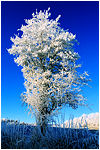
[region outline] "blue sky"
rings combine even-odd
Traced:
[[[13,2],[8,1],[4,2],[2,0],[1,5],[1,117],[4,118],[15,119],[26,122],[34,122],[34,118],[31,118],[31,115],[28,116],[28,112],[25,111],[25,106],[22,106],[22,101],[21,103],[20,97],[21,93],[25,90],[24,87],[24,79],[21,71],[21,67],[19,67],[14,63],[13,56],[8,53],[6,49],[11,47],[12,43],[9,38],[15,35],[13,34],[17,34],[17,29],[21,27],[21,25],[25,23],[23,19],[28,19],[32,18],[32,13],[36,11],[47,9],[50,7],[51,18],[55,19],[59,14],[61,15],[60,22],[62,28],[67,29],[74,34],[76,34],[77,39],[80,44],[75,51],[77,51],[81,57],[79,62],[83,65],[79,72],[88,71],[92,80],[90,84],[92,88],[88,87],[84,88],[83,94],[87,96],[88,101],[86,102],[89,104],[89,108],[81,107],[75,110],[73,110],[67,106],[65,111],[65,109],[61,110],[65,115],[65,119],[68,119],[71,114],[77,117],[85,113],[87,114],[99,111],[99,2],[90,1],[90,2],[86,1],[82,2],[76,1],[75,2],[71,1],[70,2],[66,1],[51,1],[53,2],[45,1],[24,1],[20,2],[12,1]]]

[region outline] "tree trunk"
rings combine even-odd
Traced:
[[[47,125],[45,121],[45,118],[42,118],[42,122],[40,128],[41,128],[41,132],[43,135],[44,137],[46,133],[46,129]]]

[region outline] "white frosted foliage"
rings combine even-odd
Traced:
[[[26,91],[22,95],[23,101],[27,104],[29,109],[32,113],[35,112],[39,122],[47,121],[47,118],[63,106],[67,104],[73,108],[77,108],[77,106],[83,104],[84,98],[81,92],[81,88],[83,85],[87,85],[88,80],[87,77],[88,76],[87,72],[81,75],[76,70],[81,66],[75,62],[79,59],[79,54],[74,51],[73,47],[76,40],[76,36],[66,30],[61,28],[59,22],[60,15],[54,20],[48,18],[52,15],[49,12],[50,8],[42,13],[42,11],[38,12],[32,14],[32,18],[25,20],[26,25],[22,25],[22,27],[18,30],[22,32],[21,36],[17,35],[10,39],[13,43],[12,47],[7,51],[15,56],[14,60],[18,65],[22,66],[22,70],[25,81],[24,86],[25,84]]]

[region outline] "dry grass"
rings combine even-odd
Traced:
[[[19,122],[9,121],[2,121],[1,126],[1,148],[4,149],[39,149],[43,148],[50,149],[98,149],[99,147],[99,131],[97,130],[88,130],[87,128],[81,129],[62,128],[56,127],[48,127],[47,130],[46,134],[44,137],[41,133],[39,126],[34,126],[26,124],[20,124]]]

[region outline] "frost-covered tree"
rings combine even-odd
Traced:
[[[48,18],[51,16],[49,9],[43,12],[41,11],[32,14],[32,19],[25,20],[26,25],[22,25],[21,29],[17,29],[23,31],[21,36],[17,35],[16,34],[14,38],[10,38],[13,43],[12,48],[7,51],[15,56],[14,60],[18,65],[22,66],[22,70],[25,81],[24,86],[25,84],[26,91],[22,94],[22,98],[24,102],[28,105],[30,112],[35,112],[37,120],[41,127],[41,130],[44,130],[47,125],[49,116],[51,116],[54,112],[62,107],[67,104],[73,108],[77,108],[78,106],[83,104],[84,98],[81,92],[83,86],[88,84],[89,79],[87,77],[88,75],[85,71],[83,74],[79,74],[77,70],[82,65],[75,63],[79,59],[79,55],[74,50],[74,45],[76,40],[76,36],[66,30],[61,28],[58,21],[60,17],[60,15],[54,20]]]

